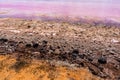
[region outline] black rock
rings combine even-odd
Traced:
[[[93,58],[91,57],[86,58],[89,60],[87,61],[93,61]]]
[[[8,40],[9,39],[1,38],[0,41],[3,42],[7,42]]]
[[[71,58],[74,59],[76,59],[79,53],[79,51],[80,50],[74,49],[71,54]]]
[[[104,57],[100,57],[98,60],[99,63],[102,64],[106,64],[107,63],[107,59]]]
[[[58,49],[60,49],[60,46],[57,46]]]
[[[17,43],[21,44],[19,43],[25,43],[23,41],[21,41]]]
[[[119,80],[120,80],[120,76],[116,79]]]
[[[26,27],[31,28],[31,26],[29,25]]]
[[[120,62],[120,58],[114,58],[119,62]]]
[[[39,50],[41,54],[42,53],[46,54],[47,52],[48,51],[44,48],[40,48]]]
[[[85,57],[85,55],[84,54],[81,54],[80,53],[79,58],[84,59]]]
[[[77,49],[75,49],[71,52],[74,54],[79,54],[79,50]]]
[[[82,67],[84,67],[85,66],[83,62],[81,62],[78,64]]]
[[[72,59],[76,60],[75,59],[77,58],[78,54],[74,53],[72,53]]]
[[[39,44],[37,43],[33,43],[33,48],[38,48]]]
[[[65,61],[67,58],[67,56],[63,54],[61,54],[60,56],[59,54],[59,59]]]
[[[43,44],[47,44],[49,42],[45,40],[42,41]]]
[[[27,49],[28,48],[32,47],[32,45],[30,44],[26,44]]]

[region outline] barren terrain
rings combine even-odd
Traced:
[[[4,69],[1,69],[0,74],[4,77],[0,79],[3,80],[15,80],[13,79],[22,80],[41,80],[38,75],[43,73],[43,77],[42,75],[43,80],[58,80],[62,78],[64,80],[97,80],[101,79],[112,80],[119,80],[120,78],[120,27],[115,27],[114,25],[110,26],[111,25],[108,26],[104,24],[91,24],[87,23],[81,24],[72,24],[64,22],[43,21],[33,20],[16,19],[6,18],[1,18],[0,21],[0,52],[1,56],[0,67],[2,66],[2,68],[3,68],[3,64],[7,64]],[[32,78],[28,76],[34,73],[30,73],[32,69],[34,69],[38,66],[40,66],[41,62],[43,66],[43,70],[45,67],[45,71],[48,67],[48,70],[45,72],[40,68],[41,73],[36,73],[36,77],[34,74]],[[52,65],[52,69],[55,69],[55,71],[53,70],[50,76],[54,76],[52,79],[48,77],[49,71],[50,70]],[[14,73],[12,69],[17,70],[19,72],[18,68],[20,68],[20,73],[14,72],[16,73]],[[71,66],[73,71],[66,69],[70,67],[71,69]],[[56,65],[58,69],[57,71],[59,72],[56,73]],[[2,61],[4,57],[6,61]],[[22,64],[22,68],[18,66]],[[15,76],[15,78],[11,78],[11,76]],[[18,77],[18,75],[23,77],[22,78]],[[6,56],[10,56],[7,59]],[[56,75],[59,74],[60,72],[60,75]],[[23,69],[25,67],[25,70]],[[39,71],[38,68],[37,71]]]

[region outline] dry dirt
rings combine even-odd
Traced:
[[[81,68],[82,69],[65,66],[63,66],[57,65],[55,66],[46,61],[47,62],[43,61],[36,61],[36,60],[31,62],[31,64],[24,64],[24,62],[18,63],[18,61],[16,61],[16,59],[12,56],[6,55],[8,56],[0,56],[0,80],[101,80],[101,79],[92,75],[87,69]]]
[[[87,23],[79,24],[72,24],[64,22],[55,22],[51,21],[47,22],[48,21],[29,20],[19,19],[1,18],[0,21],[0,54],[5,56],[10,55],[14,56],[16,61],[17,59],[16,65],[13,65],[12,70],[14,67],[16,72],[16,67],[19,73],[16,73],[12,72],[11,68],[9,69],[4,70],[0,72],[0,76],[5,71],[9,72],[5,74],[10,76],[17,75],[14,77],[18,80],[19,80],[19,76],[25,76],[20,79],[21,80],[30,80],[28,79],[28,75],[32,75],[31,71],[30,70],[38,66],[35,66],[31,67],[33,63],[33,61],[35,62],[40,61],[47,62],[50,64],[50,65],[43,65],[47,68],[49,68],[52,64],[52,68],[59,64],[57,74],[58,74],[59,70],[61,74],[57,76],[57,78],[54,76],[55,77],[50,80],[58,80],[62,78],[64,79],[62,80],[92,80],[97,79],[97,80],[101,79],[112,80],[119,80],[120,78],[120,27],[115,27],[113,24],[112,26],[101,23],[102,24],[91,24]],[[72,66],[72,70],[74,70],[68,74],[71,75],[75,75],[69,78],[67,74],[67,72],[71,71],[66,68]],[[25,70],[20,67],[20,71],[22,71],[23,69],[23,72],[19,72],[19,67],[17,66],[21,65],[21,64],[26,66]],[[31,80],[40,80],[42,79],[38,79],[38,77],[40,73],[37,74],[32,76],[36,78]],[[49,76],[45,76],[49,74],[49,70],[45,75],[43,79],[43,80],[47,80]],[[7,65],[9,65],[14,64],[14,60]],[[7,79],[3,76],[4,78],[0,80],[8,80],[9,80],[7,77]],[[65,66],[63,65],[67,65],[65,68],[60,66]],[[56,74],[55,70],[52,74]],[[88,72],[90,71],[93,75],[92,75]],[[73,69],[77,67],[77,70]],[[28,71],[28,73],[24,72]],[[95,77],[93,76],[97,76],[97,78]],[[13,79],[11,78],[11,80],[15,80]]]

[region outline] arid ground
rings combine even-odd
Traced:
[[[95,23],[86,23],[72,24],[65,22],[43,21],[35,20],[31,20],[7,18],[1,18],[0,21],[0,80],[120,80],[120,26],[118,25],[111,25],[100,23],[99,24]]]

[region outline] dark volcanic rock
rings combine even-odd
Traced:
[[[30,44],[26,44],[27,49],[28,48],[32,47],[32,45]]]
[[[75,49],[71,52],[74,54],[79,54],[79,50],[77,49]]]
[[[85,54],[79,54],[79,58],[84,59],[85,58]]]
[[[48,42],[49,41],[43,40],[42,43],[46,45]]]
[[[31,28],[31,26],[29,25],[26,27]]]
[[[106,64],[107,63],[107,59],[104,57],[99,57],[98,62],[101,64]]]
[[[74,49],[71,54],[72,56],[71,57],[74,61],[76,59],[79,54],[79,50],[78,49]]]
[[[39,46],[39,44],[37,43],[33,43],[33,48],[38,48]]]
[[[119,80],[120,80],[120,76],[116,79]]]
[[[0,42],[7,42],[8,40],[9,39],[2,38],[1,37]]]

